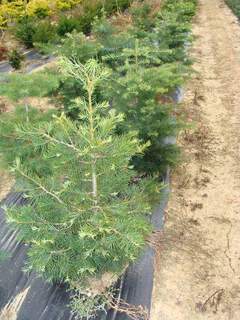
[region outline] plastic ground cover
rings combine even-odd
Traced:
[[[9,320],[68,320],[75,319],[68,306],[69,302],[69,293],[63,285],[57,284],[54,285],[46,282],[33,272],[29,273],[24,272],[23,269],[26,263],[28,246],[20,242],[17,238],[17,231],[11,229],[5,220],[5,213],[2,207],[16,205],[22,206],[26,200],[23,198],[21,193],[11,193],[7,197],[1,204],[0,213],[0,250],[8,253],[10,256],[0,263],[0,318],[5,316]],[[148,245],[139,260],[129,267],[119,284],[119,293],[121,298],[130,304],[137,305],[141,305],[150,311],[152,290],[153,286],[154,260],[154,250]],[[161,230],[163,225],[163,216],[169,192],[167,185],[163,192],[161,204],[153,214],[151,218],[155,231]],[[110,311],[105,315],[99,315],[96,320],[125,320],[129,319],[127,315],[116,312]]]

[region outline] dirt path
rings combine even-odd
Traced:
[[[192,55],[196,59],[194,67],[198,71],[186,92],[185,107],[189,119],[195,121],[196,125],[195,129],[187,130],[180,139],[184,149],[186,161],[173,175],[172,184],[173,191],[166,216],[165,231],[159,240],[162,248],[156,262],[155,281],[151,320],[193,320],[204,319],[217,320],[240,319],[240,148],[240,25],[222,0],[199,0],[199,11],[194,27],[194,34],[197,38],[195,42]]]

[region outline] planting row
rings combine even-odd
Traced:
[[[106,308],[115,308],[114,284],[129,264],[139,257],[151,232],[149,217],[154,206],[160,198],[161,176],[168,166],[175,166],[179,156],[178,147],[170,141],[184,125],[180,109],[176,109],[173,93],[190,75],[190,63],[185,43],[191,43],[191,21],[196,9],[196,0],[164,0],[160,7],[149,1],[134,2],[129,11],[128,23],[111,23],[103,15],[93,22],[91,38],[76,30],[69,34],[54,51],[60,58],[57,68],[30,75],[12,75],[1,79],[0,95],[5,95],[21,104],[13,113],[1,114],[0,119],[0,149],[2,164],[12,172],[29,202],[21,208],[14,207],[7,210],[8,222],[17,229],[22,240],[30,244],[28,269],[35,270],[51,281],[65,281],[73,291],[72,308],[77,315],[89,317]],[[44,112],[30,107],[28,100],[29,96],[48,96],[55,107]]]

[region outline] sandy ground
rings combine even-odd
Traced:
[[[172,182],[172,195],[166,215],[165,228],[164,234],[158,238],[161,246],[156,262],[155,279],[151,320],[195,320],[202,319],[219,320],[240,320],[240,160],[240,30],[240,26],[234,16],[222,0],[199,0],[199,11],[194,26],[195,41],[192,55],[195,60],[194,67],[197,72],[186,91],[185,108],[189,120],[195,122],[195,128],[186,130],[180,138],[185,154],[185,161],[177,171],[173,173]]]
[[[0,201],[3,200],[10,191],[14,184],[14,179],[7,174],[7,173],[0,170]]]

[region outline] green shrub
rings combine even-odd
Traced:
[[[35,24],[32,18],[26,17],[17,23],[14,29],[17,40],[18,39],[23,42],[24,45],[28,48],[32,48],[33,46],[33,38],[36,31]]]
[[[45,44],[51,42],[57,42],[56,26],[52,25],[50,21],[46,19],[44,20],[35,19],[28,17],[30,18],[25,18],[18,22],[15,27],[15,33],[17,38],[24,43],[27,48],[32,48],[34,45],[34,43],[41,43]]]
[[[154,19],[151,17],[149,15],[151,11],[151,8],[149,4],[145,3],[144,2],[142,6],[138,6],[131,9],[131,13],[133,17],[133,23],[136,28],[137,26],[138,32],[145,30],[143,31],[145,31],[149,32],[154,26]]]
[[[98,17],[102,17],[103,13],[110,15],[119,10],[124,10],[128,8],[132,1],[130,0],[118,0],[120,1],[113,0],[109,0],[104,5],[102,1],[98,1],[92,2],[86,1],[82,3],[82,9],[83,13],[79,16],[71,17],[62,16],[59,20],[57,28],[57,32],[59,36],[63,36],[67,33],[71,33],[74,29],[88,35],[91,31],[94,20]]]
[[[49,16],[49,10],[47,8],[39,7],[41,8],[37,8],[34,12],[34,16],[38,17],[37,18],[41,19],[45,18]]]
[[[62,37],[63,36],[67,33],[71,33],[73,30],[77,30],[79,26],[79,22],[77,18],[69,17],[67,17],[63,15],[64,16],[61,16],[58,22],[57,29],[57,34]]]
[[[11,51],[10,51],[8,55],[9,63],[14,69],[19,70],[21,68],[22,62],[24,59],[23,55],[17,50],[15,49]]]
[[[84,12],[79,18],[79,29],[85,34],[89,34],[91,31],[93,22],[96,17],[100,17],[102,14],[102,4],[99,2],[93,3],[89,2],[85,2],[84,5]]]
[[[33,43],[47,43],[51,42],[56,41],[56,30],[55,26],[52,25],[50,21],[46,20],[44,21],[39,21],[39,22],[35,24],[35,31],[32,39],[33,41]]]
[[[102,1],[98,0],[93,2],[83,1],[81,5],[82,14],[74,17],[61,16],[56,26],[54,26],[50,23],[49,18],[46,17],[47,13],[44,9],[39,9],[40,11],[34,17],[25,16],[19,20],[14,28],[16,37],[20,40],[29,48],[33,47],[35,43],[44,50],[44,44],[53,43],[53,45],[59,42],[59,37],[64,37],[66,33],[71,33],[74,29],[87,35],[91,32],[94,19],[102,16],[105,11],[109,16],[118,10],[126,10],[130,5],[133,0],[108,0],[104,5]]]

